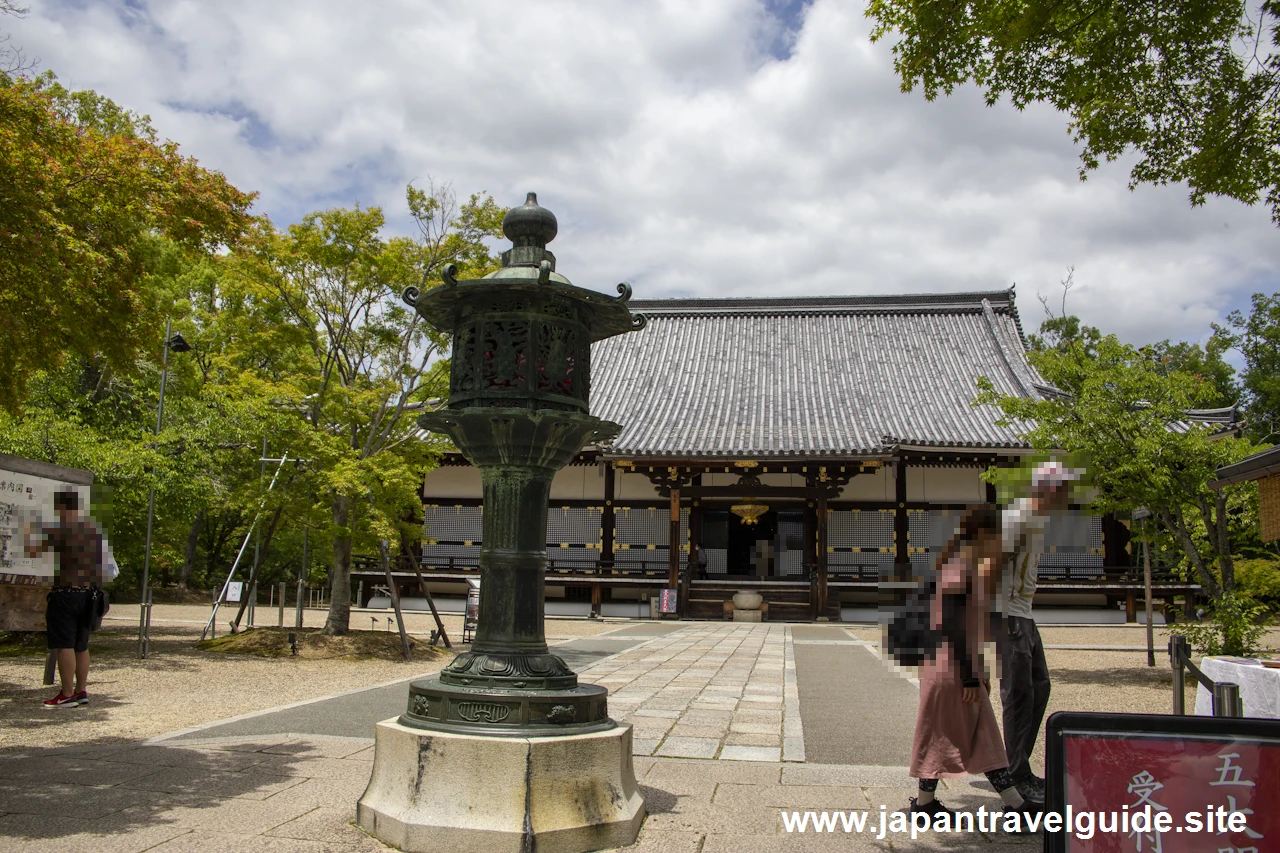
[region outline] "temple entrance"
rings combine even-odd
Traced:
[[[726,576],[759,579],[795,577],[803,574],[803,544],[804,510],[770,510],[761,516],[755,524],[748,524],[726,509],[707,509],[703,511],[702,544],[708,555],[708,577]]]

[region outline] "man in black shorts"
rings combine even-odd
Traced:
[[[72,707],[89,703],[86,688],[89,665],[88,643],[99,586],[102,582],[102,537],[96,526],[79,513],[79,495],[73,491],[60,491],[54,495],[54,506],[59,518],[58,523],[37,526],[33,531],[43,536],[43,542],[26,542],[27,556],[34,558],[51,549],[56,553],[55,585],[47,600],[46,617],[48,647],[55,652],[61,682],[60,694],[42,703],[49,708]]]

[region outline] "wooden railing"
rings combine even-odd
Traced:
[[[611,561],[576,558],[559,558],[549,555],[547,562],[547,574],[583,577],[667,577],[670,565],[666,560],[622,559]],[[1090,583],[1117,583],[1141,587],[1144,581],[1141,569],[1127,566],[1082,567],[1042,566],[1039,571],[1039,580],[1042,585]],[[421,568],[424,574],[479,574],[478,560],[474,557],[433,558],[428,556],[422,559]],[[884,579],[881,563],[828,566],[828,580],[834,582],[848,581],[873,582]],[[352,571],[363,574],[382,574],[382,567],[378,557],[370,555],[352,555]],[[774,581],[816,581],[817,574],[815,565],[805,563],[800,574],[769,577]],[[393,558],[391,568],[396,573],[414,574],[414,566],[407,554]],[[1169,569],[1155,569],[1152,582],[1165,584],[1182,582]],[[692,579],[709,581],[742,579],[750,576],[711,573],[703,575],[695,572]]]

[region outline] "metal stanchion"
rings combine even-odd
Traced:
[[[149,655],[149,649],[150,639],[149,634],[151,622],[153,602],[152,590],[149,587],[145,592],[145,611],[143,625],[143,652],[142,657],[145,658]]]
[[[1183,656],[1182,645],[1186,641],[1181,637],[1176,635],[1170,638],[1169,647],[1169,654],[1173,672],[1173,715],[1185,715],[1185,671],[1183,665]]]
[[[1243,708],[1238,684],[1230,682],[1216,682],[1213,691],[1213,714],[1217,717],[1243,717]]]

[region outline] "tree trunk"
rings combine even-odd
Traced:
[[[1227,512],[1227,498],[1224,490],[1217,490],[1215,505],[1216,515],[1216,534],[1214,541],[1217,550],[1224,594],[1230,595],[1234,590],[1235,581],[1234,576],[1234,565],[1231,549],[1229,526],[1229,520]]]
[[[335,497],[333,504],[333,515],[334,525],[338,529],[333,542],[333,562],[331,570],[331,594],[330,605],[323,632],[327,635],[345,635],[349,630],[350,606],[350,575],[352,540],[349,528],[351,502],[348,497],[340,495]]]
[[[187,539],[183,564],[181,568],[178,583],[178,588],[185,591],[189,588],[194,569],[194,565],[197,554],[200,534],[204,519],[205,512],[202,508],[197,514],[192,523]]]
[[[1174,509],[1160,509],[1159,513],[1167,528],[1172,532],[1197,574],[1203,587],[1216,602],[1222,597],[1222,589],[1217,581],[1208,570],[1188,530],[1181,514]]]
[[[1232,559],[1226,493],[1217,489],[1212,507],[1206,496],[1201,495],[1198,500],[1202,518],[1205,528],[1208,541],[1217,559],[1221,581],[1223,596],[1231,595],[1234,590],[1234,564]]]

